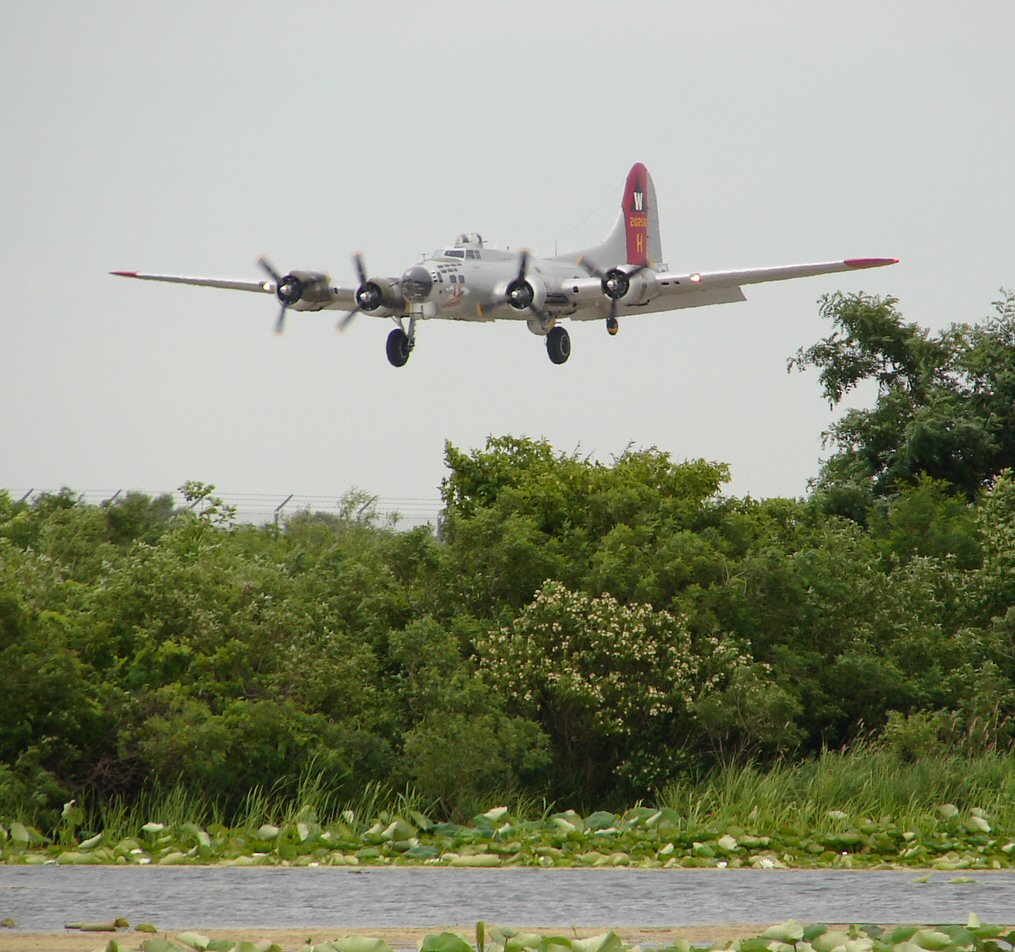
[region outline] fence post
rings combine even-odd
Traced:
[[[288,502],[292,499],[294,494],[291,493],[286,499],[275,508],[274,513],[274,522],[277,527],[281,511]]]

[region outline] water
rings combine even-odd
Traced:
[[[57,930],[70,921],[99,921],[122,916],[132,923],[151,922],[161,929],[346,927],[352,929],[398,926],[470,925],[479,919],[503,925],[606,927],[704,925],[738,923],[770,924],[791,917],[808,922],[877,922],[934,923],[963,922],[973,910],[986,922],[1015,923],[1015,870],[972,874],[973,883],[950,883],[955,874],[931,874],[928,884],[913,881],[924,874],[916,871],[746,870],[550,870],[278,868],[137,868],[48,866],[44,867],[0,867],[0,918],[11,916],[22,930]]]

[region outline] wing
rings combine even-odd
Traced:
[[[670,273],[657,274],[657,280],[661,286],[668,289],[668,293],[685,293],[714,288],[738,287],[745,284],[761,283],[885,266],[898,263],[898,258],[858,258],[838,261],[719,272],[697,272],[681,275]]]
[[[770,282],[885,266],[897,263],[896,258],[854,258],[836,261],[741,270],[685,273],[644,271],[632,276],[630,293],[621,300],[617,313],[623,316],[741,301],[746,300],[742,285]],[[596,299],[597,307],[591,311],[578,311],[573,319],[584,320],[600,316],[598,312],[609,305],[609,299],[602,295],[599,278],[571,281],[580,298],[587,302]]]
[[[745,285],[778,281],[885,266],[897,263],[896,258],[855,258],[836,261],[729,271],[678,273],[659,273],[655,275],[658,291],[650,302],[653,310],[673,309],[746,300],[741,287]],[[637,313],[639,307],[633,306],[628,313]]]
[[[111,271],[112,275],[145,280],[192,285],[217,288],[271,293],[275,293],[275,284],[271,281],[246,281],[185,276],[151,274],[132,271]]]
[[[294,275],[300,279],[301,298],[288,305],[297,310],[347,309],[355,306],[356,287],[332,287],[326,275],[308,272],[294,272],[284,278],[283,282],[290,280]],[[266,293],[275,295],[277,290],[276,282],[272,280],[242,280],[142,273],[134,271],[111,271],[112,275],[144,280],[224,289]]]

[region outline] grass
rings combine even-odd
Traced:
[[[798,764],[782,763],[763,769],[752,764],[729,766],[718,770],[696,783],[678,782],[665,787],[656,798],[659,806],[670,807],[686,818],[687,826],[731,825],[775,830],[787,826],[818,831],[829,826],[837,812],[876,819],[891,817],[906,828],[920,826],[944,804],[953,804],[963,813],[977,807],[989,814],[995,826],[1015,831],[1015,755],[992,752],[972,756],[953,753],[931,754],[909,763],[888,751],[869,745],[857,745],[843,752],[825,752],[821,757]]]
[[[472,819],[445,816],[415,792],[370,783],[353,799],[339,795],[321,772],[305,774],[296,790],[256,787],[228,812],[219,799],[179,786],[149,791],[132,801],[117,800],[91,808],[68,804],[56,829],[37,832],[21,817],[0,816],[0,862],[141,863],[231,862],[237,864],[399,864],[427,862],[472,865],[790,866],[904,865],[940,869],[985,869],[1015,866],[1015,755],[993,751],[974,755],[937,751],[912,762],[870,744],[795,764],[727,766],[699,779],[676,782],[661,790],[651,806],[638,805],[617,814],[601,810],[584,817],[525,794],[493,801],[498,809],[477,812]]]
[[[249,790],[236,808],[227,811],[219,800],[181,786],[145,790],[133,802],[118,798],[89,812],[82,829],[102,830],[110,841],[135,835],[147,823],[156,822],[175,829],[189,824],[202,828],[225,827],[250,834],[266,824],[284,827],[309,817],[324,826],[342,822],[355,828],[366,828],[380,815],[426,812],[430,806],[410,788],[398,793],[382,783],[369,783],[356,798],[341,798],[329,787],[326,776],[320,773],[308,773],[302,778],[295,795],[259,786]]]

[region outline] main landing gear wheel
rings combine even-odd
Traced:
[[[390,332],[387,339],[386,350],[389,362],[396,367],[402,367],[407,361],[411,351],[411,345],[407,334],[401,328],[396,328]]]
[[[563,364],[568,360],[571,350],[570,338],[565,328],[556,325],[548,333],[546,337],[546,347],[550,360],[555,364]]]

